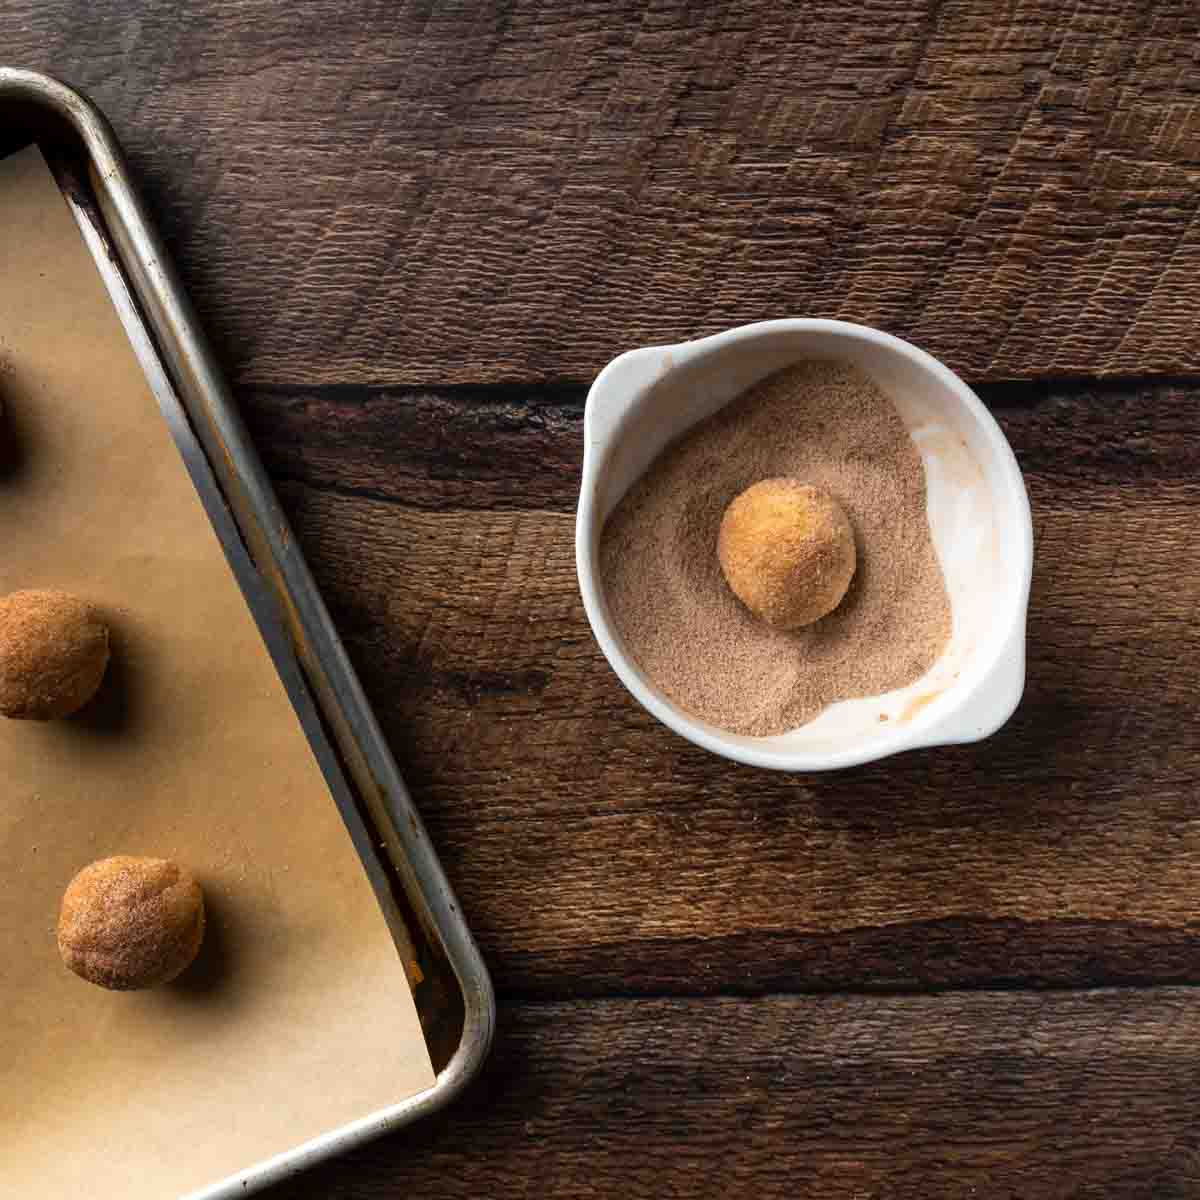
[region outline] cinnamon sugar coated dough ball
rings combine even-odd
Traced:
[[[758,482],[738,495],[725,510],[718,536],[718,558],[731,591],[756,615],[776,629],[791,630],[807,625],[834,611],[845,595],[857,567],[853,529],[840,504],[827,492],[792,479],[774,478]]]
[[[65,592],[49,590],[18,591],[0,599],[0,714],[15,719],[48,720],[70,716],[90,700],[102,681],[109,659],[109,630],[90,604]]]
[[[57,934],[59,950],[65,964],[83,979],[108,989],[123,991],[144,989],[172,981],[193,962],[204,938],[205,912],[202,890],[189,871],[174,861],[145,857],[118,856],[95,862],[78,873],[67,888],[62,901]]]

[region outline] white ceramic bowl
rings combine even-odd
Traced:
[[[788,771],[817,771],[852,766],[918,747],[977,741],[999,729],[1015,710],[1024,688],[1025,626],[1033,556],[1032,523],[1027,495],[1016,459],[998,426],[971,388],[933,357],[900,339],[866,327],[833,320],[787,319],[744,326],[693,342],[629,351],[607,365],[589,391],[584,421],[585,451],[576,532],[577,569],[586,612],[600,647],[621,680],[643,706],[677,733],[714,753],[752,765]],[[953,631],[945,652],[926,674],[910,686],[875,697],[839,702],[800,728],[767,738],[736,735],[688,715],[657,690],[627,653],[611,621],[598,571],[598,547],[603,524],[618,502],[669,442],[772,372],[802,359],[830,359],[850,363],[869,374],[893,401],[919,449],[925,468],[931,529],[952,605]]]

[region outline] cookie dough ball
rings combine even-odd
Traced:
[[[77,874],[64,893],[58,924],[58,946],[65,965],[82,978],[107,989],[123,991],[145,989],[172,981],[194,961],[202,942],[206,923],[202,890],[189,871],[173,861],[146,857],[117,856],[93,863]]]
[[[775,478],[758,482],[737,496],[725,510],[718,536],[718,557],[726,579],[733,592],[752,612],[776,629],[791,630],[805,626],[832,612],[843,599],[856,569],[856,551],[853,530],[842,508],[829,493],[793,479]]]
[[[18,719],[49,720],[70,716],[90,700],[99,687],[109,660],[109,630],[90,604],[61,590],[18,591],[0,599],[0,715]]]

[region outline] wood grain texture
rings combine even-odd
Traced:
[[[782,777],[715,760],[661,728],[625,693],[594,645],[577,592],[572,512],[581,448],[578,396],[379,393],[258,394],[245,403],[302,542],[503,988],[526,996],[751,993],[832,988],[907,988],[1200,980],[1200,830],[1193,804],[1200,779],[1200,731],[1189,717],[1200,658],[1192,621],[1200,593],[1200,552],[1191,526],[1200,491],[1197,388],[1165,383],[987,392],[1028,474],[1038,548],[1031,616],[1028,692],[1015,720],[981,745],[920,753],[832,776]]]
[[[501,1039],[486,1078],[446,1117],[381,1142],[268,1193],[269,1200],[399,1200],[408,1196],[677,1197],[819,1197],[829,1200],[964,1198],[1182,1200],[1200,1191],[1200,1140],[1193,1117],[1200,1076],[1200,996],[1191,989],[1067,994],[971,994],[940,997],[769,997],[756,1000],[617,1001],[536,1005],[501,1012]]]
[[[1195,1101],[1200,1081],[1200,992],[1200,948],[1200,732],[1194,719],[1200,555],[1193,527],[1200,496],[1200,295],[1200,12],[1193,0],[824,0],[796,7],[762,0],[310,0],[199,0],[184,13],[164,0],[8,0],[4,60],[54,71],[88,90],[112,117],[208,327],[504,997],[497,1054],[484,1078],[450,1114],[276,1189],[271,1200],[396,1200],[410,1196],[1141,1197],[1168,1200],[1200,1193]],[[627,696],[595,648],[576,590],[571,543],[585,385],[607,359],[631,345],[679,340],[764,316],[848,316],[909,336],[979,383],[1017,451],[1031,488],[1038,544],[1026,699],[1012,724],[991,740],[824,777],[777,777],[712,759],[659,727]],[[1000,383],[1062,375],[1161,376],[1157,381]]]
[[[244,382],[397,385],[588,379],[614,354],[633,345],[683,339],[749,320],[782,315],[841,315],[901,333],[974,377],[1200,371],[1200,65],[1195,56],[1200,10],[1193,0],[885,0],[788,5],[766,0],[505,0],[318,0],[288,7],[266,0],[192,4],[187,21],[169,0],[11,0],[5,10],[5,59],[58,72],[94,95],[116,124],[225,358]]]

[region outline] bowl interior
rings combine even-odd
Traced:
[[[932,736],[934,731],[979,685],[1023,627],[1028,580],[1029,515],[1026,497],[1010,451],[998,427],[971,391],[936,360],[894,339],[844,325],[812,329],[751,327],[702,342],[641,352],[640,370],[599,380],[589,401],[590,480],[592,507],[587,552],[607,637],[626,660],[621,666],[628,682],[637,682],[662,717],[683,733],[758,759],[777,751],[780,760],[852,754],[857,761],[911,746],[958,738]],[[920,453],[925,469],[930,525],[952,608],[953,632],[944,654],[922,678],[905,688],[879,696],[839,702],[802,727],[768,738],[743,737],[708,725],[672,706],[629,659],[609,617],[597,570],[599,534],[614,506],[671,441],[770,373],[801,359],[847,361],[870,375],[895,404]]]

